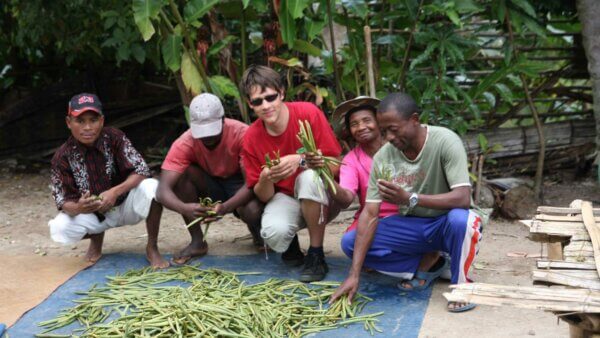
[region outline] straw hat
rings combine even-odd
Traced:
[[[345,123],[345,117],[348,112],[355,108],[363,106],[371,106],[376,109],[380,102],[379,99],[366,96],[360,96],[343,102],[338,105],[335,109],[332,115],[332,122],[334,131],[341,137],[344,133],[346,128]]]

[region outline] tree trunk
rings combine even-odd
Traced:
[[[580,21],[582,25],[582,32],[583,44],[588,62],[588,69],[592,83],[593,99],[593,107],[596,124],[596,158],[595,162],[600,168],[600,19],[600,2],[597,0],[577,0],[577,8]]]

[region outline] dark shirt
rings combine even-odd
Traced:
[[[151,177],[149,168],[142,157],[122,131],[111,127],[104,127],[93,146],[87,147],[80,143],[72,136],[56,151],[51,163],[51,189],[57,208],[61,209],[65,202],[76,202],[87,191],[96,196],[125,181],[129,175],[133,173],[148,177]],[[120,204],[126,198],[127,193],[118,197],[116,205]]]

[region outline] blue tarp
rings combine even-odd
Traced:
[[[365,309],[364,313],[385,312],[376,325],[385,332],[375,335],[381,337],[417,337],[421,326],[431,293],[431,288],[424,291],[404,293],[396,288],[397,279],[375,273],[362,273],[360,292],[374,299]],[[114,275],[132,269],[136,269],[148,266],[144,255],[130,254],[110,254],[104,256],[97,264],[78,273],[49,296],[46,300],[19,319],[8,331],[11,338],[26,338],[42,331],[36,323],[54,318],[61,309],[74,306],[73,300],[79,297],[75,292],[88,290],[93,284],[102,284],[106,282],[105,276]],[[250,271],[261,272],[261,275],[241,276],[249,283],[255,283],[273,277],[285,279],[296,279],[300,268],[289,268],[282,264],[278,255],[271,253],[268,261],[264,255],[236,256],[206,256],[198,260],[194,260],[193,263],[201,262],[201,267],[212,267],[230,271],[246,272]],[[351,260],[343,258],[327,258],[330,270],[326,280],[335,281],[344,281]],[[345,337],[370,337],[361,325],[351,325],[346,328],[341,328],[334,331],[325,331],[312,336],[316,337],[325,337],[333,334]],[[76,324],[52,332],[65,334],[70,333]]]

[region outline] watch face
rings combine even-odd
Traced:
[[[415,206],[418,202],[418,196],[416,195],[412,195],[409,199],[409,207],[411,207],[411,208]]]

